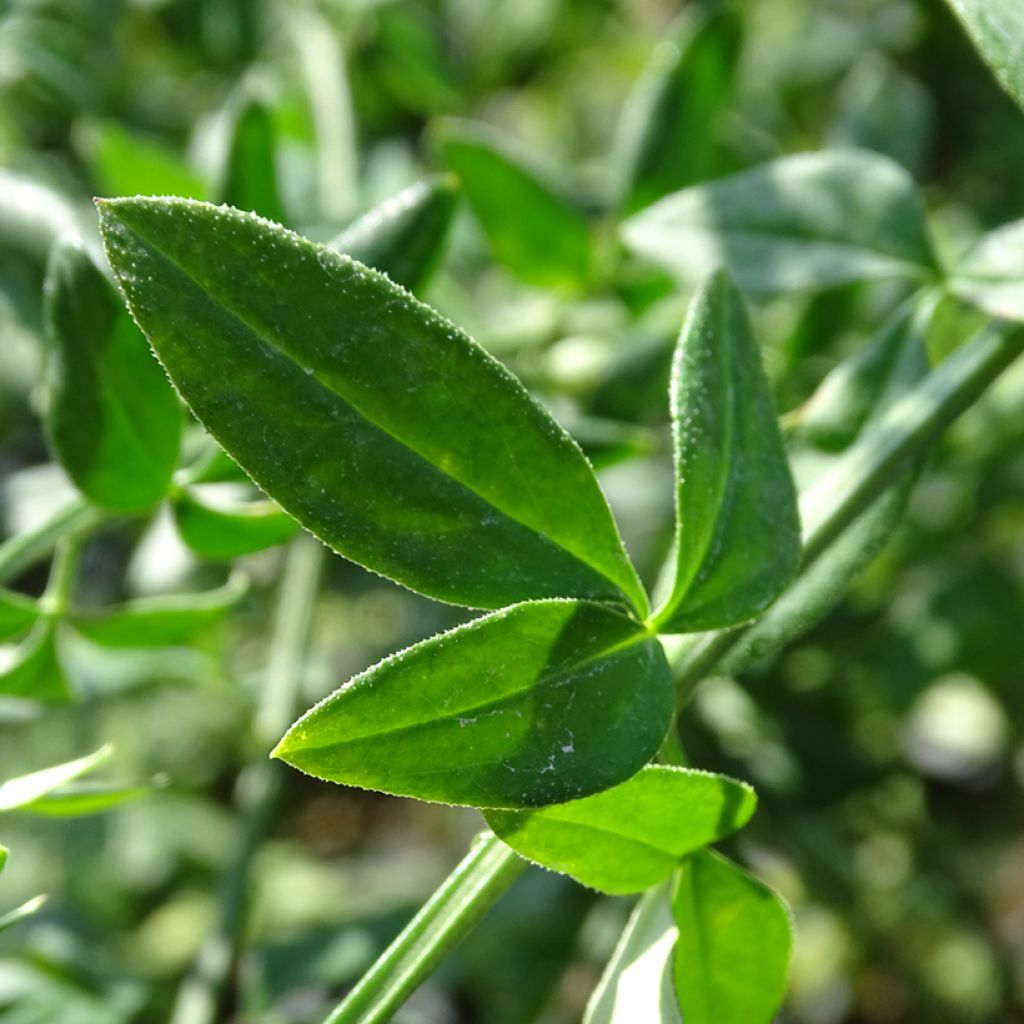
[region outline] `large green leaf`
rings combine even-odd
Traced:
[[[678,931],[674,968],[676,994],[685,1024],[770,1024],[784,995],[792,943],[792,927],[788,909],[775,892],[731,862],[709,851],[701,851],[689,858],[680,869],[672,899],[673,913]]]
[[[529,807],[575,799],[610,787],[632,776],[654,755],[667,730],[673,704],[667,663],[658,641],[635,622],[602,605],[575,601],[540,601],[507,608],[416,645],[357,676],[294,723],[273,754],[312,776],[425,800],[485,807]]]
[[[800,558],[800,531],[795,492],[770,392],[744,303],[724,271],[714,274],[693,301],[678,342],[671,387],[677,493],[676,566],[671,593],[653,620],[661,632],[693,632],[735,625],[760,613],[782,590],[795,574]]]
[[[329,246],[387,275],[391,280],[415,293],[425,286],[440,260],[458,201],[458,189],[451,177],[438,175],[416,183],[375,207],[331,241]]]
[[[283,543],[297,531],[297,522],[275,503],[267,500],[239,504],[229,508],[218,508],[207,504],[198,498],[194,492],[185,490],[175,497],[172,506],[174,520],[180,536],[187,546],[205,560],[216,561],[227,561]]]
[[[507,371],[451,324],[378,273],[249,214],[182,200],[132,199],[101,203],[101,223],[109,258],[132,310],[186,401],[218,441],[287,512],[344,555],[429,596],[471,606],[496,607],[522,599],[565,595],[631,601],[640,611],[646,601],[591,469],[577,447]]]
[[[466,198],[481,224],[497,260],[525,282],[545,287],[581,287],[590,275],[591,241],[587,221],[569,200],[504,139],[482,125],[458,121],[446,121],[438,133],[437,141],[441,159],[460,179]]]
[[[717,126],[733,92],[735,65],[740,52],[741,24],[736,12],[721,4],[687,8],[673,38],[660,42],[621,115],[617,145],[622,209],[628,214],[641,209],[670,192],[714,176],[719,143]]]
[[[76,485],[95,504],[119,511],[140,511],[153,505],[165,495],[178,457],[181,429],[181,409],[168,381],[110,283],[77,242],[66,241],[57,245],[49,262],[46,283],[46,313],[49,348],[47,369],[48,391],[45,424],[51,448]]]
[[[947,0],[983,59],[988,65],[1003,88],[1024,108],[1024,6],[1017,0]]]
[[[0,588],[0,641],[8,640],[26,632],[34,623],[40,614],[38,603],[34,600],[15,592]]]
[[[682,1024],[673,988],[672,956],[677,934],[671,911],[669,886],[665,884],[649,890],[639,901],[589,1002],[583,1024]]]
[[[1005,225],[984,235],[956,266],[951,276],[950,290],[990,315],[1018,321],[1024,320],[1024,219]]]
[[[724,263],[745,293],[764,295],[823,287],[860,279],[933,277],[937,272],[920,197],[909,175],[890,159],[864,151],[839,149],[785,157],[726,178],[676,192],[628,219],[622,226],[622,239],[632,251],[662,266],[685,281],[699,280]]]
[[[531,861],[569,875],[586,886],[615,895],[640,892],[668,877],[684,856],[742,827],[754,811],[757,799],[751,787],[717,774],[653,764],[618,786],[586,798],[531,811],[489,811],[484,814],[489,826],[506,844]]]

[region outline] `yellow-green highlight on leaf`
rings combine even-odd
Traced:
[[[925,281],[935,279],[939,272],[926,226],[923,202],[911,178],[901,166],[879,154],[853,149],[836,149],[784,157],[728,177],[675,192],[627,219],[621,227],[622,240],[633,253],[666,269],[685,283],[700,281],[720,266],[726,266],[745,294],[762,296],[828,287],[850,281],[893,278]]]
[[[153,506],[165,496],[179,455],[182,416],[179,403],[165,376],[111,284],[77,241],[68,240],[57,243],[49,260],[45,288],[46,331],[49,349],[46,367],[47,393],[44,426],[54,455],[83,494],[97,506],[121,512],[138,512]]]
[[[457,328],[377,272],[253,215],[190,201],[136,198],[99,203],[106,252],[130,307],[177,387],[202,423],[266,493],[319,538],[347,557],[430,597],[474,607],[493,608],[533,598],[572,596],[631,604],[643,615],[647,601],[592,470],[577,446],[509,372]]]
[[[674,440],[677,512],[674,580],[668,597],[652,619],[660,632],[694,632],[732,626],[753,618],[777,597],[797,572],[801,551],[800,528],[794,487],[770,391],[744,303],[724,270],[713,275],[693,300],[676,348],[670,398]]]
[[[483,807],[524,808],[562,802],[605,790],[633,776],[655,754],[667,731],[672,710],[672,689],[667,662],[659,642],[632,620],[605,606],[568,599],[523,603],[476,620],[396,654],[351,680],[293,724],[273,754],[307,773],[331,781],[424,800]]]
[[[719,855],[707,850],[694,854],[680,867],[672,897],[673,914],[678,931],[674,962],[675,992],[685,1024],[771,1024],[785,993],[792,945],[792,926],[789,909],[772,889]]]
[[[275,502],[263,500],[221,508],[205,503],[193,491],[186,489],[176,496],[171,505],[174,521],[179,534],[186,545],[206,561],[227,561],[281,544],[294,535],[298,528],[296,520],[282,510]]]
[[[683,857],[743,827],[756,807],[756,796],[749,786],[717,774],[653,764],[618,786],[586,798],[531,811],[486,811],[485,818],[495,834],[522,856],[545,867],[570,875],[582,884],[609,894],[639,893],[670,876]]]

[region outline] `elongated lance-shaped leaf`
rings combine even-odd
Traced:
[[[800,557],[800,531],[795,492],[767,380],[743,301],[725,272],[716,272],[694,299],[677,346],[671,389],[676,474],[677,526],[675,578],[668,598],[654,618],[661,632],[692,632],[735,625],[757,615],[780,593],[796,572]]]
[[[589,227],[583,215],[552,185],[510,143],[483,125],[453,120],[444,122],[438,131],[436,141],[442,162],[457,174],[469,204],[479,220],[497,260],[523,281],[543,287],[579,288],[586,283],[590,275],[591,245]]]
[[[949,284],[951,291],[990,315],[1017,321],[1024,321],[1024,220],[1018,220],[1002,226],[984,235],[953,270]]]
[[[247,590],[247,580],[241,575],[232,577],[224,586],[207,592],[142,598],[95,612],[78,612],[66,617],[69,624],[78,632],[94,642],[105,646],[119,648],[169,646],[184,643],[198,632],[223,620],[237,605]]]
[[[96,769],[109,760],[114,749],[108,744],[88,755],[25,775],[9,779],[0,784],[0,812],[9,812],[30,804],[65,785]]]
[[[60,787],[16,808],[17,813],[42,817],[61,818],[78,817],[101,813],[121,805],[150,795],[153,791],[151,786],[137,783],[109,783],[86,780]]]
[[[297,522],[274,502],[263,500],[221,509],[205,503],[187,488],[172,501],[173,518],[181,538],[189,548],[206,560],[215,561],[227,561],[283,543],[297,531]]]
[[[622,223],[622,238],[629,249],[658,264],[685,281],[699,280],[721,265],[727,266],[744,293],[762,295],[824,287],[862,279],[896,278],[929,279],[939,273],[926,229],[923,204],[913,182],[902,167],[885,157],[865,151],[839,149],[785,157],[735,175],[673,193]]]
[[[670,876],[684,856],[742,827],[754,812],[756,797],[751,787],[717,774],[653,764],[618,786],[586,798],[531,811],[486,811],[485,818],[495,834],[521,855],[542,866],[565,873],[585,885],[613,895],[640,892]]]
[[[718,854],[706,850],[696,853],[681,866],[672,897],[673,914],[678,931],[674,968],[675,990],[685,1024],[770,1024],[785,992],[792,941],[790,911],[774,891]]]
[[[0,641],[5,641],[18,636],[30,629],[40,614],[39,608],[36,601],[15,592],[0,588]]]
[[[417,799],[484,807],[529,808],[569,800],[615,786],[637,772],[655,753],[668,728],[672,702],[668,667],[659,642],[635,622],[599,604],[567,600],[525,603],[500,611],[411,647],[359,675],[299,719],[280,742],[273,755],[316,777]]]
[[[175,384],[207,429],[269,495],[318,537],[347,557],[428,596],[475,607],[497,607],[523,599],[569,595],[631,602],[640,611],[646,600],[592,471],[579,449],[505,369],[455,327],[378,273],[250,214],[183,200],[136,199],[101,202],[101,225],[110,262],[132,310]]]
[[[0,917],[0,933],[6,931],[37,912],[45,903],[48,897],[44,895],[39,895],[27,901],[13,910],[8,912]]]
[[[455,180],[449,176],[437,175],[414,184],[372,209],[328,243],[331,248],[383,273],[396,283],[417,294],[425,287],[441,259],[450,226],[457,206],[458,190]]]
[[[688,7],[673,37],[660,42],[622,113],[616,147],[621,194],[619,204],[626,214],[646,207],[668,193],[714,176],[718,148],[717,127],[733,92],[735,67],[740,50],[741,24],[736,12],[720,4]]]
[[[116,292],[88,254],[74,241],[58,243],[48,264],[45,305],[49,346],[47,369],[48,392],[45,425],[50,446],[67,473],[88,499],[100,506],[119,511],[141,511],[157,503],[166,494],[179,452],[182,414],[177,398],[139,331],[126,312]]]
[[[597,987],[589,1000],[583,1024],[682,1024],[673,986],[672,958],[677,932],[671,910],[670,886],[666,883],[647,891],[637,903]]]
[[[56,626],[52,621],[40,619],[26,638],[21,642],[13,659],[0,672],[0,695],[29,699],[47,703],[62,703],[70,698],[70,689],[59,660],[56,645]]]
[[[1024,7],[1016,0],[947,0],[979,53],[1005,91],[1024,109]]]
[[[271,115],[265,104],[255,97],[249,96],[238,99],[230,116],[231,123],[228,135],[228,147],[222,171],[219,192],[222,201],[241,209],[250,211],[279,222],[286,220],[281,204],[278,184],[275,129]]]

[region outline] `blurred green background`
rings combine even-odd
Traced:
[[[613,190],[623,106],[656,47],[672,36],[682,6],[657,0],[25,0],[0,2],[0,529],[8,536],[28,528],[64,499],[70,485],[50,460],[40,427],[42,274],[49,242],[68,224],[94,234],[90,196],[155,193],[234,201],[324,241],[367,209],[439,167],[436,139],[442,117],[472,118],[495,126],[546,165],[581,209],[597,215]],[[784,1021],[803,1024],[1008,1024],[1024,1020],[1024,371],[1016,367],[954,427],[924,469],[902,526],[839,608],[781,655],[741,676],[703,682],[681,730],[691,763],[752,781],[762,806],[733,849],[790,899],[799,942]],[[168,1021],[177,988],[218,914],[219,887],[241,837],[235,780],[255,754],[249,730],[267,659],[267,640],[282,547],[238,559],[254,585],[229,619],[181,649],[112,651],[68,635],[60,657],[79,699],[66,707],[0,702],[0,780],[115,743],[110,776],[160,780],[150,795],[100,816],[57,820],[0,815],[0,839],[13,853],[0,883],[0,912],[42,891],[52,898],[37,916],[0,937],[0,1023],[109,1024]],[[944,5],[934,0],[752,0],[737,7],[742,30],[736,79],[687,173],[702,181],[788,153],[848,144],[879,150],[905,165],[925,191],[939,248],[955,257],[982,231],[1022,215],[1024,117],[999,90]],[[652,581],[672,534],[666,391],[668,354],[686,302],[657,279],[595,279],[584,291],[525,283],[493,260],[479,225],[464,206],[426,298],[507,362],[578,436],[598,463],[631,552]],[[253,915],[220,1020],[283,1024],[318,1021],[461,856],[480,816],[321,784],[289,772],[281,812],[252,863]],[[397,1018],[407,1024],[576,1022],[629,910],[629,901],[598,897],[553,874],[529,873]],[[333,557],[318,600],[303,693],[307,705],[376,659],[461,618]],[[753,310],[782,414],[798,409],[829,369],[870,337],[907,289],[888,281],[762,301]],[[77,589],[80,603],[98,608],[126,597],[216,587],[228,568],[190,553],[166,515],[107,526],[88,541]],[[45,587],[46,569],[30,569],[16,583],[27,594]],[[252,135],[238,132],[239,110],[256,110]]]

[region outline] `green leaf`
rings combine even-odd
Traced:
[[[671,910],[668,884],[648,890],[641,898],[631,916],[601,979],[588,1004],[583,1024],[682,1024],[673,988],[672,957],[677,933]]]
[[[394,282],[417,294],[424,288],[440,261],[458,200],[458,188],[449,176],[438,175],[416,183],[372,209],[329,243],[329,247],[385,274]]]
[[[586,219],[513,145],[482,125],[453,120],[444,122],[436,138],[441,161],[458,175],[468,202],[480,222],[496,259],[523,281],[537,286],[574,289],[585,285],[590,275],[591,239]]]
[[[286,221],[279,194],[274,123],[266,105],[257,99],[250,97],[239,102],[228,127],[228,148],[221,177],[219,196],[221,201],[240,209],[252,211],[264,217],[279,222]],[[168,194],[151,190],[144,190],[152,194]]]
[[[183,491],[172,503],[173,515],[179,534],[187,546],[206,561],[227,561],[283,543],[296,532],[299,524],[272,501],[259,501],[236,505],[226,509],[217,508],[200,501],[193,492]]]
[[[1024,219],[1005,225],[984,235],[964,257],[953,271],[949,285],[951,291],[990,315],[1017,321],[1024,321]]]
[[[16,808],[18,813],[26,813],[42,817],[63,818],[84,816],[103,812],[117,806],[149,795],[153,788],[147,785],[82,782],[61,787]]]
[[[725,178],[674,193],[626,220],[621,235],[628,248],[686,281],[699,280],[724,263],[746,294],[766,295],[817,288],[863,279],[934,277],[938,272],[926,228],[923,204],[912,180],[900,166],[880,155],[864,151],[839,149],[786,157]]]
[[[770,1024],[784,995],[792,943],[792,928],[789,911],[777,893],[718,854],[703,850],[689,858],[680,869],[672,899],[673,914],[678,930],[674,968],[676,994],[685,1024]]]
[[[10,928],[36,913],[45,903],[49,897],[39,894],[18,907],[0,917],[0,933]]]
[[[776,412],[743,301],[724,271],[714,275],[694,299],[678,341],[671,387],[677,506],[675,576],[670,595],[653,620],[661,632],[693,632],[735,625],[758,614],[785,588],[797,570],[801,549],[795,490],[778,426]]]
[[[66,620],[81,634],[93,642],[110,647],[154,647],[179,645],[188,641],[194,634],[223,620],[247,592],[247,581],[242,576],[233,576],[223,587],[202,593],[172,595],[140,599],[94,613],[75,613]]]
[[[36,621],[40,613],[37,602],[16,592],[0,588],[0,640],[8,640],[18,636],[29,630]]]
[[[53,622],[41,619],[18,648],[15,658],[0,673],[0,695],[30,699],[48,703],[59,703],[67,701],[70,696],[70,689],[60,664],[56,649],[56,628]]]
[[[617,145],[621,191],[620,206],[626,214],[646,207],[668,193],[714,176],[718,154],[718,124],[734,90],[734,72],[741,45],[741,22],[736,12],[720,4],[687,9],[676,32],[657,46],[634,91],[627,102],[620,121]]]
[[[9,850],[0,844],[0,873],[2,873],[9,857]]]
[[[1016,0],[948,0],[949,5],[957,16],[977,50],[1000,84],[1024,109],[1024,7]]]
[[[66,241],[55,246],[48,266],[45,304],[49,347],[47,373],[48,391],[45,425],[51,449],[74,482],[92,502],[108,509],[130,512],[148,509],[166,494],[180,449],[181,409],[164,375],[109,282],[78,243]]]
[[[581,883],[605,893],[620,894],[640,892],[670,876],[682,857],[741,828],[753,813],[757,799],[751,787],[717,774],[666,766],[648,766],[622,784],[590,797],[533,811],[485,811],[486,822],[500,838],[522,856],[545,867],[567,874]]]
[[[0,784],[0,812],[8,812],[22,808],[94,770],[109,760],[113,753],[113,747],[107,744],[90,754],[80,758],[8,780]]]
[[[249,214],[181,200],[132,199],[101,203],[101,223],[110,261],[132,309],[175,383],[204,425],[265,492],[325,543],[359,563],[434,598],[479,607],[496,607],[523,599],[566,595],[632,602],[640,611],[646,600],[592,471],[577,447],[505,369],[447,321],[381,275]]]
[[[569,800],[603,790],[629,778],[654,755],[668,728],[673,703],[668,667],[659,642],[633,621],[602,605],[576,601],[543,601],[518,605],[492,614],[411,647],[359,675],[307,713],[287,733],[273,754],[303,771],[328,780],[425,800],[484,807],[531,807]]]

